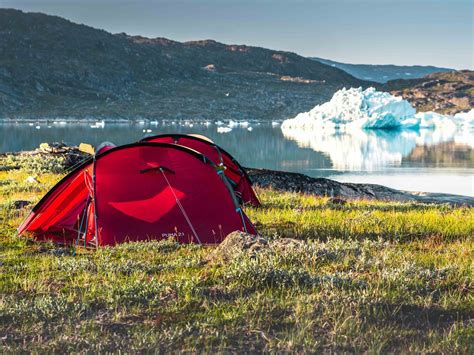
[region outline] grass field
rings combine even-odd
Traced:
[[[447,352],[474,353],[474,289],[473,276],[474,244],[474,208],[359,201],[340,205],[331,203],[330,199],[264,190],[258,191],[263,203],[263,208],[246,210],[262,235],[271,239],[290,237],[306,241],[301,248],[283,251],[268,249],[254,255],[243,253],[228,261],[208,260],[215,248],[192,245],[178,245],[172,241],[127,244],[98,250],[62,249],[50,244],[40,244],[16,237],[16,228],[32,206],[21,208],[13,201],[24,200],[36,202],[61,176],[44,169],[29,171],[24,168],[0,172],[0,351],[141,351],[145,350],[268,351]],[[34,173],[39,183],[26,183],[27,177]],[[0,165],[16,164],[5,160]]]

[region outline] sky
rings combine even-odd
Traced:
[[[0,0],[0,7],[11,8],[57,15],[70,20],[114,33],[125,32],[129,34],[150,37],[164,37],[179,41],[211,39],[230,44],[245,44],[295,52],[304,56],[315,56],[350,63],[414,65],[432,65],[460,69],[474,69],[474,0],[468,0],[297,0],[201,0]]]

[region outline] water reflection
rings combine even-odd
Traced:
[[[284,137],[293,140],[302,148],[310,148],[317,152],[323,153],[330,158],[334,169],[342,171],[365,171],[369,172],[379,170],[388,167],[401,166],[446,167],[459,167],[474,168],[473,154],[474,140],[474,134],[467,129],[458,130],[430,129],[395,131],[391,130],[352,130],[348,131],[328,130],[314,130],[308,131],[303,129],[287,128],[282,128]]]
[[[36,148],[43,142],[63,141],[69,144],[77,144],[85,142],[97,145],[104,141],[110,141],[118,145],[137,141],[146,134],[174,133],[195,133],[207,136],[230,152],[245,166],[300,172],[315,177],[330,177],[341,181],[370,182],[411,190],[459,193],[474,195],[474,133],[471,128],[457,131],[439,130],[399,131],[363,130],[351,132],[288,130],[269,122],[249,122],[248,126],[236,126],[228,133],[218,133],[217,128],[222,126],[204,121],[180,124],[104,124],[91,129],[90,124],[71,124],[46,126],[41,124],[38,130],[35,125],[0,123],[0,152],[27,150]]]
[[[309,149],[302,149],[293,142],[285,139],[282,135],[280,127],[270,122],[250,122],[251,131],[246,127],[234,127],[230,133],[218,133],[217,128],[221,126],[202,121],[185,124],[151,125],[127,124],[107,124],[103,127],[91,129],[89,125],[73,124],[52,126],[50,129],[43,125],[39,130],[27,124],[0,124],[0,152],[28,150],[38,147],[40,143],[45,142],[63,141],[69,144],[77,144],[84,142],[97,145],[107,140],[118,145],[136,141],[148,134],[177,133],[195,133],[205,135],[230,152],[245,166],[263,167],[270,169],[304,172],[312,171],[316,169],[324,169],[321,174],[326,177],[330,174],[325,169],[331,169],[332,165],[329,158],[322,154]]]

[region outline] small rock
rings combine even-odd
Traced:
[[[21,209],[31,204],[31,202],[26,200],[17,200],[13,202],[13,208],[16,209]]]
[[[268,247],[268,240],[260,236],[253,235],[240,231],[234,231],[227,236],[222,243],[218,246],[214,252],[209,255],[208,261],[218,260],[229,261],[233,259],[237,256],[243,253],[249,253],[252,257],[258,252]]]

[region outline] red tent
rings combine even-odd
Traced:
[[[177,144],[191,148],[203,154],[207,157],[215,164],[223,169],[225,174],[233,188],[236,195],[244,204],[248,203],[257,207],[261,205],[252,187],[252,184],[247,174],[240,164],[226,151],[204,136],[179,134],[163,134],[144,138],[141,142],[157,142]]]
[[[219,243],[229,233],[236,230],[242,230],[256,235],[256,230],[238,204],[231,188],[220,170],[209,158],[194,150],[180,145],[163,143],[136,143],[106,150],[85,162],[65,177],[43,197],[19,228],[19,235],[30,231],[37,240],[52,240],[57,242],[72,243],[79,241],[87,245],[112,245],[123,242],[175,237],[181,243]]]

